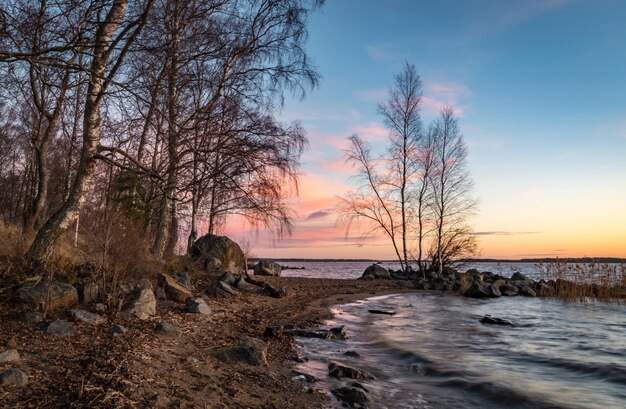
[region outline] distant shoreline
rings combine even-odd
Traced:
[[[566,263],[626,263],[626,258],[608,257],[582,257],[580,258],[539,258],[517,259],[493,259],[489,258],[481,259],[464,259],[459,261],[459,263],[553,263],[557,262]],[[266,260],[271,260],[287,262],[361,262],[384,263],[393,263],[398,261],[396,260],[372,259],[327,259],[305,258],[282,258],[260,257],[249,258],[251,261]]]

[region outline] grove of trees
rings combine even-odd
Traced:
[[[414,270],[413,265],[423,274],[428,268],[442,272],[444,267],[459,259],[473,255],[476,251],[476,240],[468,224],[468,218],[475,208],[476,202],[472,195],[472,182],[467,166],[467,149],[452,107],[447,106],[442,109],[438,118],[426,129],[421,118],[422,92],[422,83],[414,65],[406,63],[402,71],[395,76],[387,100],[379,105],[378,110],[389,133],[386,151],[381,155],[374,155],[368,142],[356,134],[349,138],[350,146],[346,151],[346,157],[357,169],[356,177],[360,183],[359,188],[341,198],[339,221],[346,224],[348,230],[355,229],[364,232],[363,237],[382,234],[389,240],[403,271],[408,272]]]
[[[171,256],[183,242],[190,246],[199,235],[216,230],[227,215],[238,214],[253,225],[269,227],[279,234],[292,230],[292,219],[284,201],[297,181],[300,156],[308,142],[299,123],[281,123],[275,118],[286,94],[302,97],[318,83],[318,74],[310,64],[305,49],[307,16],[323,3],[318,0],[0,0],[0,222],[20,225],[23,233],[35,237],[25,255],[35,265],[45,262],[63,233],[75,229],[95,238],[110,233],[139,237],[156,257]],[[200,221],[206,222],[207,229],[200,232]]]

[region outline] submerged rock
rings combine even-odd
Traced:
[[[345,386],[332,390],[332,394],[338,399],[344,402],[350,406],[355,408],[355,405],[359,405],[367,403],[369,399],[365,391],[360,388],[352,386]]]
[[[328,339],[345,339],[346,333],[345,326],[341,326],[328,329],[318,329],[314,330],[298,329],[294,329],[284,330],[283,334],[290,336],[295,336],[311,338]]]
[[[368,380],[375,379],[374,376],[364,371],[354,368],[335,362],[331,361],[328,366],[329,375],[338,378],[347,378],[359,380]]]
[[[493,317],[489,315],[484,315],[480,320],[481,323],[486,324],[502,325],[507,326],[516,326],[516,324],[511,321],[504,319],[496,317]]]
[[[390,310],[385,310],[372,309],[368,310],[368,312],[373,314],[388,315],[395,315],[396,313],[396,311]]]

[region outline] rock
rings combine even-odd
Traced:
[[[507,326],[516,326],[516,324],[511,321],[505,319],[494,317],[489,316],[491,315],[484,315],[480,320],[481,323],[486,324],[502,325]]]
[[[232,273],[227,271],[228,272],[225,272],[220,276],[219,281],[223,282],[227,284],[232,287],[236,287],[239,280],[240,282],[241,278],[241,277]]]
[[[160,287],[164,288],[167,298],[174,301],[181,302],[185,302],[185,300],[193,295],[191,290],[180,283],[170,276],[166,274],[161,274],[159,284]]]
[[[299,329],[294,329],[284,330],[284,335],[291,336],[295,336],[311,338],[328,339],[345,339],[346,335],[346,331],[344,326],[327,329],[307,330]]]
[[[62,337],[71,335],[75,332],[75,328],[72,324],[64,320],[55,320],[50,323],[46,329],[46,334],[54,336]]]
[[[29,311],[23,313],[18,316],[18,320],[29,324],[33,324],[40,323],[44,322],[44,318],[43,314],[36,312]]]
[[[161,300],[165,300],[167,299],[167,295],[164,288],[162,287],[157,287],[154,292],[155,294],[156,299]]]
[[[513,281],[523,281],[531,285],[535,282],[533,280],[522,273],[521,272],[517,272],[512,275],[510,280]]]
[[[74,309],[69,311],[72,318],[76,321],[82,322],[91,325],[98,325],[104,323],[105,319],[99,315],[88,311],[78,309]]]
[[[191,275],[187,272],[180,272],[173,276],[173,277],[176,281],[188,289],[192,291],[193,291],[193,283],[191,277]]]
[[[211,286],[207,289],[206,294],[214,298],[226,298],[231,297],[239,293],[239,292],[226,283],[222,282],[223,281],[218,281]]]
[[[10,363],[14,363],[19,361],[20,360],[20,356],[17,350],[13,349],[11,349],[0,353],[0,364]]]
[[[446,280],[442,278],[437,278],[433,280],[432,279],[431,285],[433,290],[438,291],[442,291],[446,289],[447,284],[447,280]]]
[[[243,337],[233,348],[223,348],[215,352],[216,357],[226,362],[245,362],[251,365],[259,366],[263,366],[267,365],[267,343],[259,339],[248,337]]]
[[[373,264],[367,268],[362,275],[361,279],[390,279],[391,275],[388,270],[378,264]]]
[[[28,384],[28,377],[25,372],[19,369],[9,369],[0,373],[0,385],[5,386],[11,386],[20,387],[24,386]]]
[[[138,285],[132,293],[126,305],[125,313],[140,319],[145,319],[156,314],[156,298],[150,284],[150,288],[148,288],[144,282],[143,285]]]
[[[518,294],[518,287],[510,283],[505,283],[499,287],[499,289],[504,296],[514,296]]]
[[[235,287],[242,291],[255,291],[259,288],[256,286],[250,283],[245,279],[241,277],[235,282]]]
[[[482,281],[473,281],[469,287],[463,294],[464,296],[474,298],[485,298],[500,297],[501,294],[497,287]]]
[[[387,311],[383,310],[371,309],[367,311],[372,314],[391,315],[395,315],[396,313],[396,311],[391,310]]]
[[[416,286],[415,282],[407,280],[400,280],[396,282],[397,285],[404,288],[410,288],[408,289],[416,288]]]
[[[534,291],[539,294],[539,295],[544,296],[552,295],[554,292],[554,287],[549,284],[543,280],[539,280],[541,281],[535,283],[534,287]]]
[[[280,264],[270,260],[261,260],[255,265],[254,272],[255,275],[272,276],[280,276],[282,268],[281,268]]]
[[[355,407],[355,405],[359,405],[364,404],[369,401],[368,397],[365,392],[361,389],[356,387],[350,386],[344,386],[331,391],[334,396],[338,399],[346,403],[351,407]]]
[[[186,311],[192,313],[197,313],[205,315],[210,315],[211,311],[205,301],[201,298],[188,298],[186,301]]]
[[[523,296],[532,297],[536,297],[536,293],[527,282],[523,281],[517,281],[517,284],[518,294]]]
[[[17,298],[22,302],[36,306],[42,310],[53,310],[72,306],[78,302],[78,293],[75,287],[70,284],[57,281],[44,282],[42,281],[33,286],[22,286],[17,293]]]
[[[117,324],[113,326],[113,335],[115,336],[119,336],[127,332],[126,328],[123,326],[119,324]]]
[[[358,369],[352,368],[342,364],[335,362],[331,361],[328,366],[329,375],[338,378],[347,378],[359,380],[367,380],[376,379],[372,375],[368,373]]]
[[[205,270],[210,274],[218,274],[227,271],[243,277],[247,276],[247,266],[245,254],[237,243],[225,236],[218,236],[209,234],[199,238],[193,245],[190,252],[192,259],[201,261]]]
[[[356,351],[353,350],[349,350],[345,352],[344,355],[352,357],[361,357],[361,355]]]
[[[177,337],[179,337],[182,333],[181,329],[177,326],[168,322],[164,321],[163,321],[158,324],[156,328],[156,332],[162,335]]]
[[[292,370],[292,374],[296,376],[295,377],[294,379],[298,379],[303,380],[307,382],[314,383],[318,381],[319,379],[313,375],[305,373],[300,371],[294,370]]]
[[[98,284],[92,282],[80,284],[76,287],[78,295],[78,299],[81,304],[86,304],[91,302],[99,298],[100,294],[100,289]]]

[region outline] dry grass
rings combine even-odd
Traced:
[[[541,278],[548,282],[553,281],[555,289],[553,296],[559,299],[584,302],[594,301],[613,302],[621,302],[626,299],[626,264],[604,263],[593,262],[585,263],[569,263],[557,261],[550,263],[542,263],[538,265],[542,273]]]

